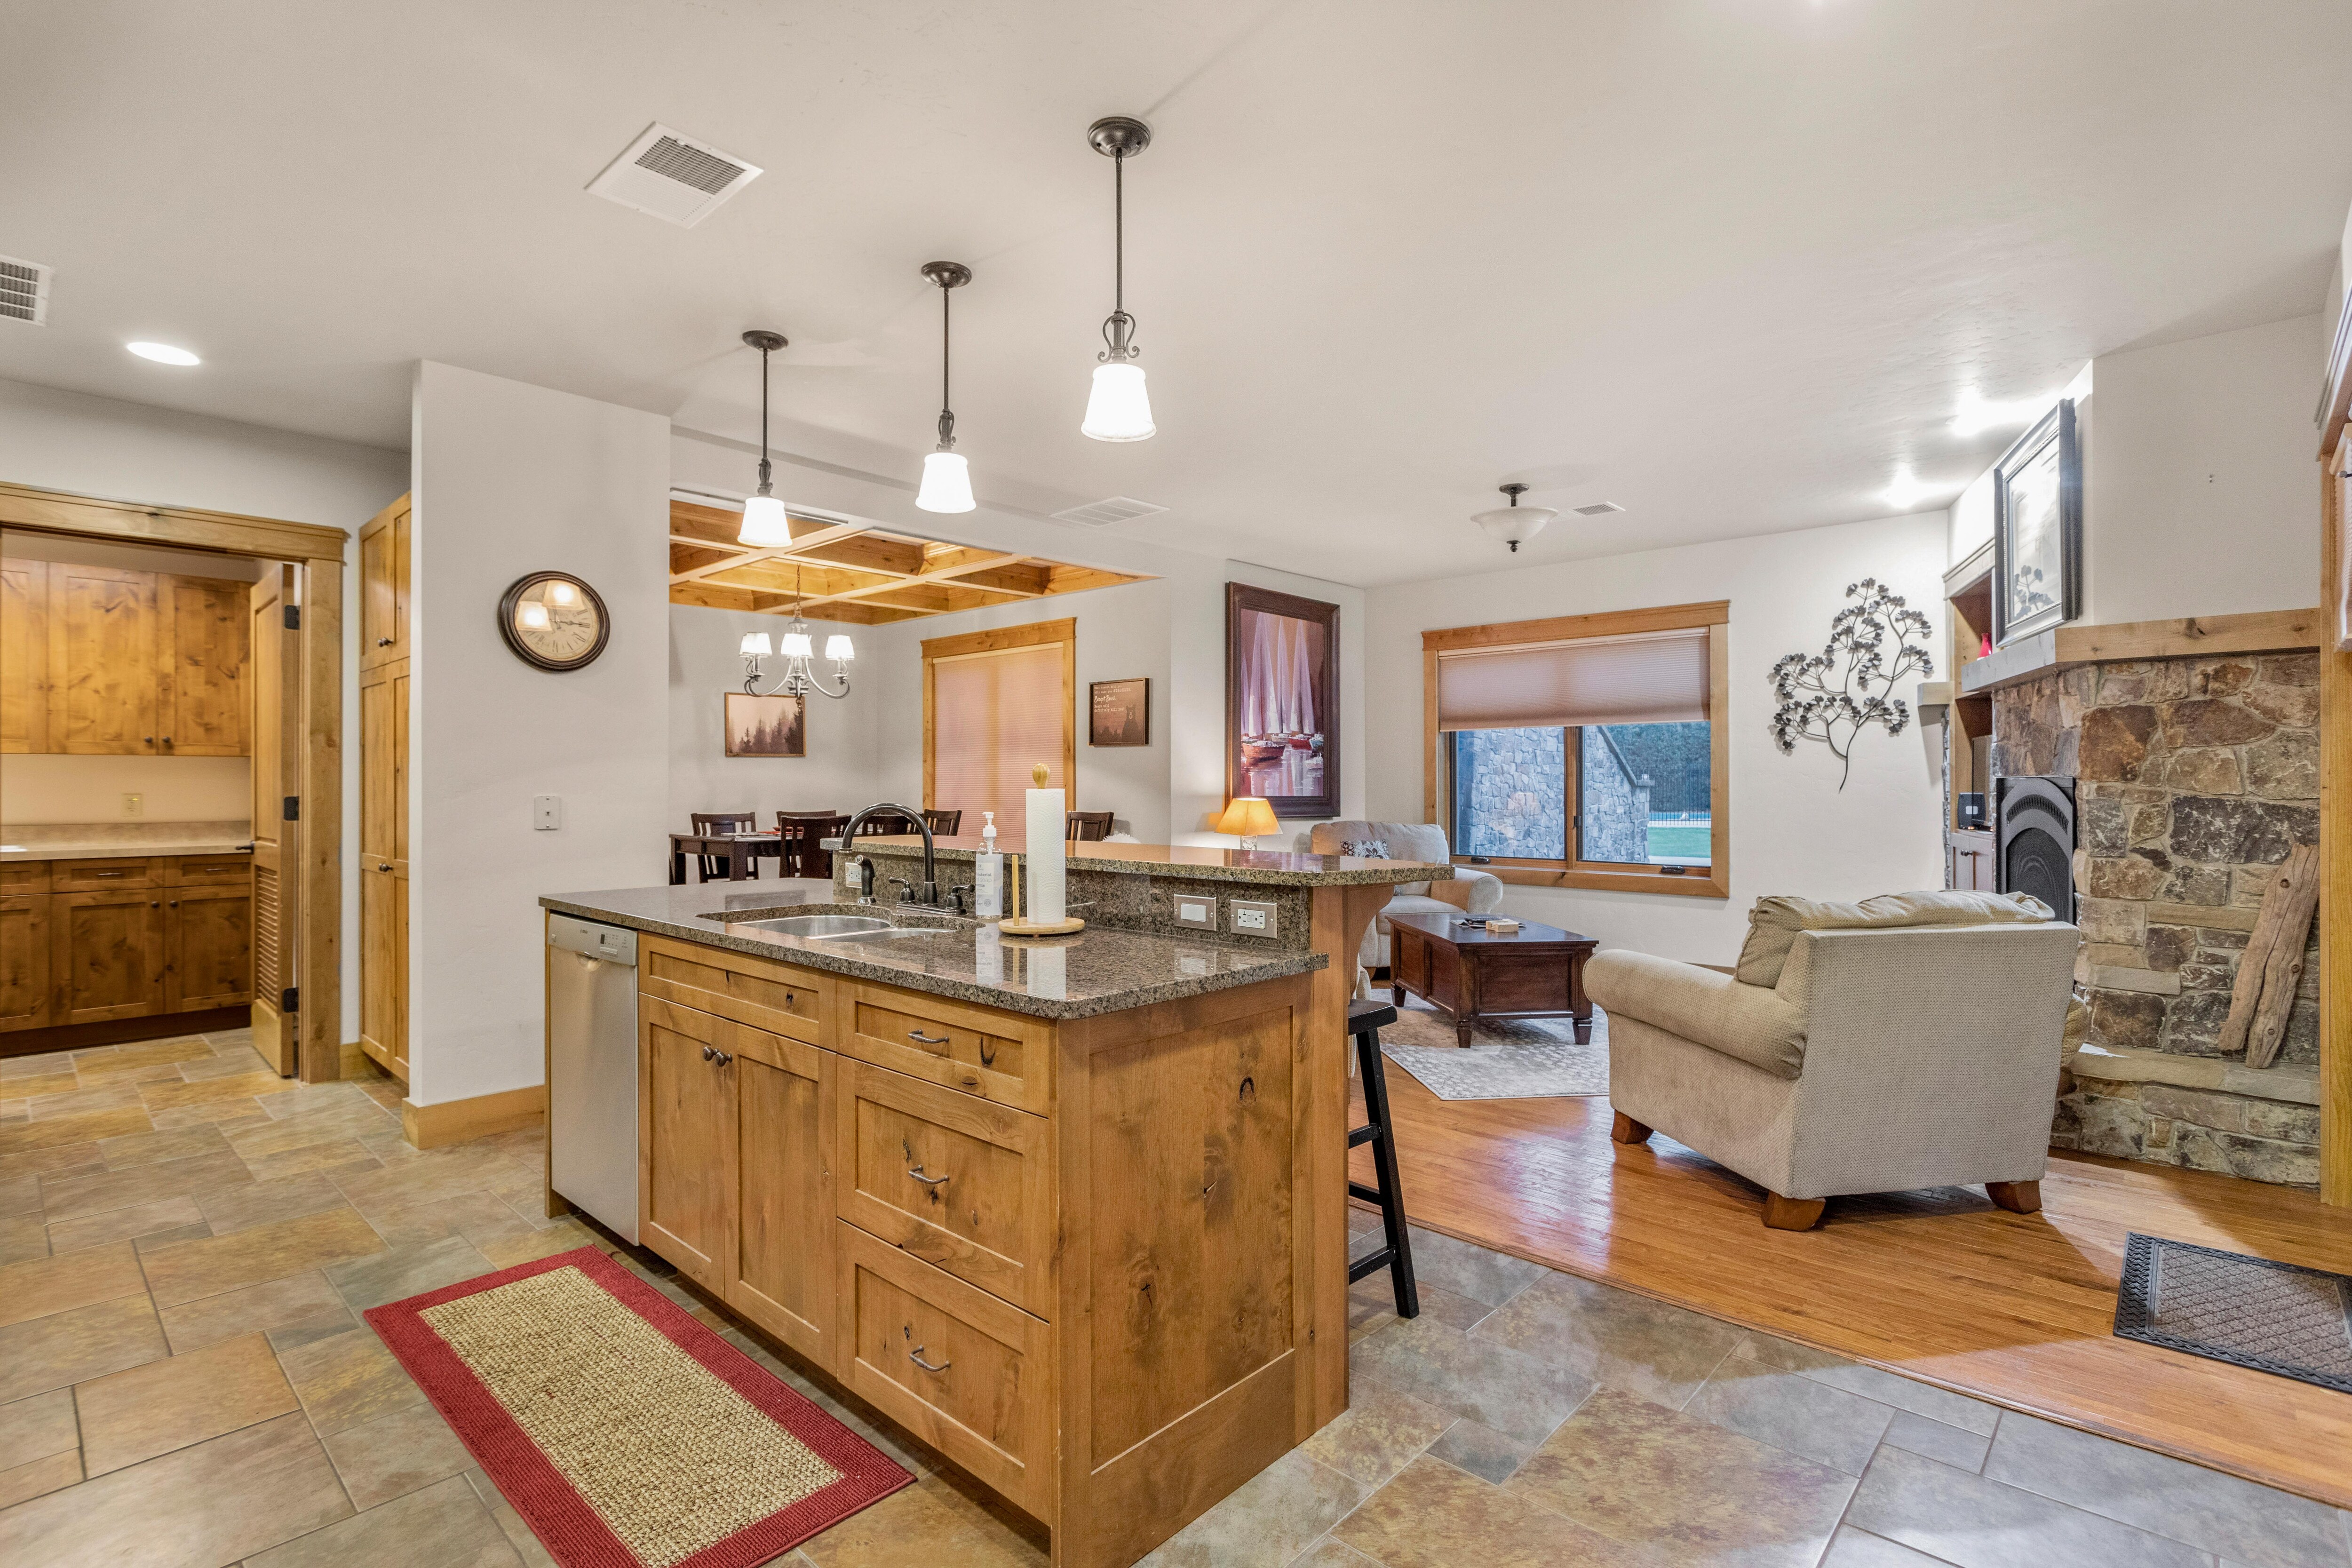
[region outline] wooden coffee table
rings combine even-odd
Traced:
[[[1468,1047],[1475,1020],[1570,1016],[1577,1043],[1590,1043],[1593,1010],[1583,984],[1584,963],[1598,945],[1594,938],[1524,921],[1516,935],[1496,936],[1454,914],[1411,912],[1386,916],[1391,930],[1391,999],[1401,1006],[1408,992],[1421,996],[1452,1018],[1460,1046]]]

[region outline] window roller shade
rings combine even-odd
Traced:
[[[1438,660],[1439,729],[1459,731],[1704,721],[1708,718],[1708,633],[1698,629],[1498,648],[1443,652]]]
[[[930,807],[963,811],[961,832],[978,835],[986,811],[993,810],[1002,846],[1017,852],[1026,846],[1025,799],[1034,763],[1047,763],[1052,786],[1067,788],[1063,759],[1071,699],[1064,688],[1063,645],[1056,643],[937,659],[933,664],[934,767]]]

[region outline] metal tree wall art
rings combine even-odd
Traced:
[[[1932,676],[1934,663],[1923,640],[1932,633],[1929,618],[1872,577],[1844,590],[1854,602],[1837,612],[1828,642],[1819,655],[1790,654],[1775,663],[1769,675],[1779,705],[1771,720],[1772,739],[1784,754],[1792,754],[1799,739],[1824,742],[1843,765],[1839,787],[1842,792],[1850,774],[1852,746],[1864,726],[1881,724],[1890,736],[1901,733],[1910,720],[1908,706],[1891,694],[1903,676]]]

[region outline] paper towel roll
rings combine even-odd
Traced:
[[[1065,792],[1060,789],[1032,788],[1026,792],[1028,875],[1024,917],[1034,922],[1051,923],[1066,918],[1065,879],[1066,847],[1065,834]]]

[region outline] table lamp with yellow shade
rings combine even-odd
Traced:
[[[1234,797],[1214,824],[1214,831],[1238,836],[1240,849],[1250,850],[1255,847],[1255,840],[1257,837],[1279,832],[1279,826],[1268,801],[1262,797]]]

